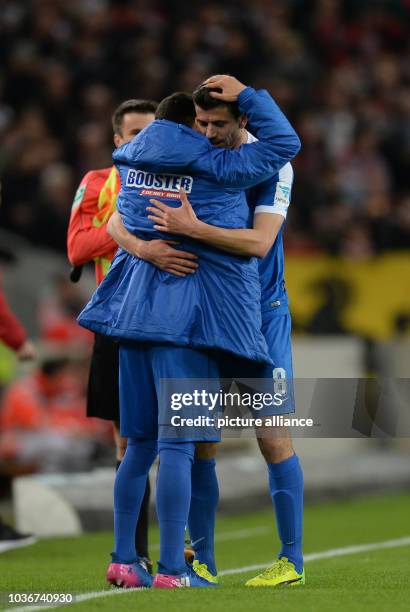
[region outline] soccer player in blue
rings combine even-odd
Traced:
[[[262,289],[262,328],[275,368],[262,366],[259,377],[272,377],[291,389],[293,376],[291,348],[291,320],[284,278],[283,227],[289,205],[293,179],[292,165],[288,162],[279,171],[276,176],[248,191],[248,202],[253,214],[253,229],[228,229],[209,225],[198,219],[185,193],[181,194],[182,206],[176,209],[153,199],[154,206],[148,209],[157,229],[172,234],[187,235],[227,251],[243,255],[255,255],[259,257],[259,271]],[[304,583],[302,547],[303,473],[297,456],[294,452],[289,431],[285,428],[277,428],[275,435],[258,438],[259,447],[267,463],[270,490],[282,547],[277,560],[262,573],[247,582],[247,586],[277,586],[285,584],[295,585]],[[201,445],[197,447],[196,459],[193,468],[192,497],[189,521],[191,540],[198,543],[194,546],[196,558],[194,562],[197,571],[212,581],[216,574],[213,546],[213,529],[218,498],[218,485],[215,472],[215,459],[216,445]],[[236,103],[217,93],[222,81],[217,77],[211,77],[203,87],[194,92],[198,127],[215,146],[236,148],[244,143],[255,142],[255,137],[245,130],[245,120]],[[221,367],[221,377],[247,378],[247,364],[229,361],[229,369]],[[293,393],[289,393],[289,411],[293,410]],[[209,88],[218,90],[211,95]]]
[[[80,323],[88,328],[133,343],[120,345],[121,420],[129,441],[125,458],[116,478],[115,493],[115,549],[113,554],[112,581],[130,586],[149,586],[149,579],[137,563],[131,534],[139,509],[148,471],[156,455],[157,417],[155,406],[160,378],[218,377],[213,357],[201,349],[216,349],[263,363],[271,363],[260,327],[260,306],[257,271],[252,259],[227,255],[223,257],[213,249],[191,244],[192,249],[201,255],[201,268],[185,279],[174,277],[124,253],[117,256],[109,273],[79,318]],[[246,227],[248,210],[243,190],[269,177],[297,153],[299,142],[294,130],[266,92],[256,92],[231,78],[230,83],[241,108],[249,117],[261,142],[234,152],[213,148],[205,137],[175,121],[172,115],[172,103],[189,103],[183,96],[170,97],[164,101],[168,114],[161,116],[161,103],[158,109],[160,121],[156,121],[131,142],[115,152],[114,157],[121,175],[122,188],[118,200],[118,208],[128,229],[144,240],[160,236],[146,216],[145,209],[149,198],[156,194],[172,203],[182,187],[188,192],[198,215],[210,223],[220,221],[225,227]],[[160,460],[157,488],[158,515],[160,526],[160,556],[159,569],[153,587],[211,586],[184,566],[183,536],[191,498],[191,469],[195,448],[193,440],[160,440],[158,444]],[[195,114],[192,106],[192,125]]]

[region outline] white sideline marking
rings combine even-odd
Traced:
[[[410,545],[410,536],[402,538],[374,543],[368,544],[347,546],[347,547],[332,549],[314,553],[309,553],[304,556],[304,561],[306,562],[331,558],[364,552],[405,546]],[[218,575],[230,575],[250,572],[262,569],[268,566],[272,561],[262,564],[258,564],[237,568],[223,570],[218,573]]]
[[[260,527],[251,528],[234,531],[220,533],[215,535],[215,541],[227,541],[239,539],[245,539],[253,536],[267,533],[271,531],[271,528],[265,527],[260,526]]]
[[[361,545],[354,545],[312,553],[304,555],[304,561],[306,562],[338,557],[358,553],[406,546],[410,545],[410,536],[406,536],[402,538]],[[96,598],[111,596],[122,595],[132,592],[140,592],[142,589],[110,589],[80,594],[76,596],[76,600],[71,605]],[[273,561],[270,560],[263,564],[258,564],[223,570],[219,572],[220,576],[245,573],[265,568]],[[42,605],[40,606],[30,606],[10,608],[4,612],[32,612],[36,610],[48,610],[63,606]]]

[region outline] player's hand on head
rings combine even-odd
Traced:
[[[214,91],[209,92],[211,97],[227,102],[236,102],[240,93],[247,87],[233,76],[225,75],[215,75],[204,81],[203,86],[212,89],[220,89],[222,92]]]
[[[148,218],[155,223],[154,228],[159,231],[175,234],[192,235],[198,222],[198,220],[185,191],[180,189],[181,206],[175,208],[169,206],[158,200],[153,199],[149,202],[154,206],[146,207],[149,213]]]
[[[141,258],[151,263],[161,270],[165,271],[177,276],[183,277],[195,272],[198,267],[197,258],[195,254],[189,252],[176,249],[175,246],[178,242],[159,239],[157,240],[146,241],[143,251],[140,255]]]

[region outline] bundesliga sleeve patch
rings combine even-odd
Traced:
[[[289,184],[279,181],[276,186],[276,190],[273,205],[273,212],[279,214],[286,217],[288,208],[290,203],[291,186]]]
[[[85,185],[80,186],[77,190],[73,201],[72,208],[79,206],[83,199],[87,184],[83,184]]]
[[[265,213],[278,214],[282,216],[286,219],[288,207],[289,207],[291,194],[291,184],[281,181],[276,182],[276,189],[272,204],[257,205],[255,208],[255,213]]]

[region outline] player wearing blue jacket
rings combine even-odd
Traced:
[[[260,305],[254,294],[258,283],[253,261],[227,256],[225,266],[214,251],[198,248],[201,253],[202,283],[184,287],[192,279],[174,279],[144,263],[120,254],[91,302],[79,318],[82,325],[124,339],[170,342],[182,348],[172,348],[172,362],[167,345],[121,347],[120,380],[128,395],[137,400],[136,378],[141,379],[141,367],[152,380],[154,393],[160,377],[204,377],[217,375],[211,359],[185,346],[219,348],[262,362],[270,362],[259,327]],[[126,225],[142,237],[156,237],[156,231],[146,223],[145,210],[147,200],[159,191],[160,197],[172,202],[181,185],[189,192],[198,213],[210,221],[218,217],[217,209],[223,201],[226,206],[220,210],[223,223],[229,227],[245,227],[248,214],[242,190],[268,176],[298,151],[299,141],[293,130],[269,96],[241,86],[239,102],[253,118],[260,141],[250,148],[255,152],[214,150],[206,139],[186,127],[162,120],[154,123],[154,131],[145,130],[129,146],[120,150],[117,159],[124,189],[119,199],[119,209],[123,214]],[[193,577],[184,572],[182,539],[189,508],[191,473],[194,445],[189,442],[172,443],[160,440],[160,464],[157,493],[161,540],[161,558],[154,586],[188,586]],[[117,499],[123,498],[115,513],[116,548],[109,578],[118,583],[126,573],[133,576],[133,586],[146,585],[147,579],[135,565],[129,537],[129,524],[134,524],[140,501],[139,491],[156,453],[155,444],[156,424],[152,416],[139,411],[143,418],[133,420],[130,431],[122,431],[129,439],[127,453],[116,480]],[[235,337],[238,333],[233,321],[215,316],[215,307],[220,315],[225,304],[217,293],[224,290],[236,301],[236,314],[243,336],[239,341]],[[172,162],[162,155],[158,142],[172,147]],[[235,286],[227,288],[220,281],[221,276]],[[144,391],[146,404],[156,401]],[[257,320],[246,316],[248,307]],[[208,325],[207,316],[214,318],[213,325]],[[199,311],[193,319],[190,310]],[[229,205],[234,200],[236,209]]]
[[[275,369],[262,367],[258,376],[276,379],[281,386],[287,385],[290,391],[288,411],[294,410],[292,390],[291,320],[284,277],[283,226],[289,204],[293,180],[292,164],[286,163],[275,177],[257,186],[247,193],[248,201],[252,214],[253,230],[231,230],[207,225],[198,220],[186,196],[182,194],[182,206],[174,210],[160,202],[151,200],[156,206],[148,209],[157,229],[171,233],[188,235],[212,245],[237,254],[258,256],[262,293],[262,328]],[[300,584],[304,582],[302,547],[303,473],[293,449],[289,432],[281,428],[275,436],[261,437],[257,440],[268,465],[269,484],[282,546],[278,560],[260,575],[248,581],[247,586],[276,586],[284,584]],[[213,546],[213,532],[218,493],[218,485],[215,472],[215,445],[198,445],[193,469],[192,496],[189,523],[191,538],[195,543],[196,566],[201,574],[211,579],[216,573]],[[216,145],[236,147],[256,140],[238,121],[239,112],[236,106],[210,97],[208,91],[199,89],[194,95],[199,129]],[[226,360],[222,368],[221,376],[236,378],[247,377],[247,366],[238,361]],[[219,85],[217,76],[208,80],[215,88]]]

